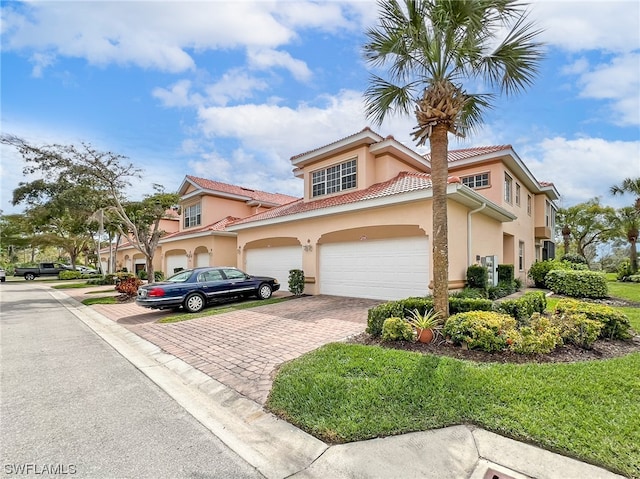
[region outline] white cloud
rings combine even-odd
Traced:
[[[612,107],[615,111],[615,119],[614,123],[622,125],[640,125],[640,54],[633,53],[615,57],[610,63],[598,65],[589,71],[582,74],[579,81],[582,87],[580,97],[612,100]]]
[[[293,58],[289,53],[272,49],[249,49],[248,54],[248,59],[250,67],[263,70],[273,67],[280,67],[290,71],[293,76],[299,81],[308,81],[311,76],[311,72],[305,62]]]
[[[550,0],[537,0],[532,3],[531,14],[544,30],[542,37],[545,42],[571,52],[581,52],[589,50],[602,50],[614,52],[628,52],[637,49],[640,35],[640,3],[634,0],[618,1]]]
[[[562,196],[562,206],[568,207],[600,195],[603,203],[619,207],[629,202],[619,197],[612,197],[609,193],[610,187],[620,183],[625,177],[640,177],[640,141],[610,141],[600,138],[589,138],[569,139],[561,137],[546,138],[538,144],[525,148],[520,152],[524,162],[528,165],[535,177],[540,181],[552,181]]]
[[[225,105],[232,100],[245,100],[252,97],[256,91],[262,91],[267,89],[269,85],[266,81],[255,77],[252,77],[247,73],[239,69],[227,71],[218,82],[207,87],[206,90],[209,101],[215,105]]]
[[[156,98],[158,98],[165,107],[181,107],[196,106],[203,103],[203,99],[199,94],[190,94],[191,85],[191,81],[187,80],[180,80],[167,89],[163,88],[156,88],[152,91],[152,95]]]

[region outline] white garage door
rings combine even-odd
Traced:
[[[280,291],[288,291],[288,285],[289,271],[292,269],[302,269],[302,246],[287,246],[285,247],[277,247],[250,249],[246,251],[246,270],[247,274],[275,277],[281,284]]]
[[[320,248],[320,293],[324,294],[388,300],[405,298],[411,296],[423,296],[428,293],[429,273],[429,244],[426,236],[383,240],[371,240],[345,243],[323,244]]]
[[[187,260],[186,255],[170,255],[166,257],[167,267],[167,271],[165,271],[165,277],[169,277],[173,275],[176,268],[187,269]]]
[[[203,253],[197,253],[196,256],[195,263],[196,267],[202,267],[209,266],[209,262],[210,258],[208,251]]]

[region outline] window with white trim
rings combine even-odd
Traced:
[[[531,216],[532,210],[532,199],[531,195],[527,195],[527,212],[529,216]]]
[[[516,183],[515,192],[515,204],[518,206],[520,206],[521,198],[521,188],[520,184]]]
[[[488,172],[482,173],[461,177],[462,184],[471,188],[475,189],[489,186],[489,174]]]
[[[187,228],[200,225],[201,223],[201,203],[196,203],[196,204],[185,207],[183,216],[184,220],[184,228]]]
[[[519,241],[519,271],[524,271],[525,255],[525,245],[523,241]]]
[[[312,173],[312,197],[320,196],[354,188],[356,187],[356,158]]]
[[[504,198],[505,202],[510,203],[512,203],[512,190],[513,180],[511,176],[509,174],[505,173],[504,186]]]

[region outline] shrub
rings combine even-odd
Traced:
[[[518,354],[545,354],[554,350],[558,345],[562,344],[562,340],[559,329],[547,318],[537,314],[531,318],[530,326],[525,326],[510,334],[507,340],[509,344],[509,349]]]
[[[139,279],[143,280],[147,280],[148,276],[148,274],[146,270],[142,269],[138,271],[137,276]]]
[[[493,299],[493,300],[508,296],[512,294],[516,291],[514,281],[500,281],[497,286],[490,287],[488,291],[488,295],[489,299]]]
[[[382,341],[412,341],[414,338],[414,331],[410,324],[402,318],[398,317],[390,317],[384,321],[382,329]]]
[[[576,264],[588,265],[586,258],[581,255],[574,253],[568,253],[563,255],[560,259],[561,261]]]
[[[555,314],[576,314],[581,313],[585,315],[587,319],[601,322],[603,326],[599,336],[601,338],[620,339],[624,340],[632,338],[632,331],[628,317],[623,313],[609,306],[593,303],[584,302],[571,299],[562,299],[556,305],[555,310]]]
[[[119,292],[130,297],[136,296],[138,288],[142,285],[142,280],[136,277],[128,277],[123,279],[117,284],[115,289]]]
[[[472,298],[476,299],[481,297],[482,299],[487,298],[487,291],[482,289],[476,288],[466,287],[459,291],[455,292],[450,295],[451,298],[468,298],[466,299]]]
[[[536,287],[541,288],[547,288],[546,281],[546,276],[550,271],[560,269],[568,269],[568,264],[555,259],[553,260],[537,261],[532,264],[528,273],[528,277],[533,280]]]
[[[304,274],[303,270],[297,269],[293,269],[289,271],[288,286],[290,292],[296,296],[302,295],[305,286],[304,279]]]
[[[565,343],[571,343],[588,350],[598,338],[604,326],[602,322],[590,319],[583,313],[568,313],[557,313],[552,316],[551,320],[555,326],[559,329],[561,336]]]
[[[515,319],[508,315],[496,312],[484,311],[470,311],[472,312],[460,313],[449,317],[445,324],[443,334],[457,344],[466,344],[469,349],[478,349],[490,352],[503,350],[507,345],[507,339],[514,331],[516,324]]]
[[[101,277],[88,280],[86,284],[95,285],[113,285],[114,283],[114,278],[112,274],[108,275],[104,276],[106,277]]]
[[[514,286],[516,291],[520,291],[522,288],[522,280],[519,278],[514,278],[513,283],[514,281]]]
[[[640,274],[634,274],[636,275],[632,275],[628,276],[628,280],[631,282],[638,283],[640,283]]]
[[[539,291],[525,293],[521,298],[501,301],[497,306],[497,310],[514,317],[520,326],[528,326],[529,320],[534,313],[539,313],[541,314],[545,311],[547,302],[545,293]]]
[[[486,290],[488,287],[488,272],[487,268],[480,265],[472,265],[467,268],[466,277],[468,287],[482,290]]]
[[[368,310],[368,323],[366,332],[374,336],[380,336],[382,332],[382,328],[384,320],[390,317],[409,317],[412,310],[427,311],[434,308],[433,297],[410,297],[402,300],[386,302]],[[449,299],[449,306],[450,314],[478,310],[491,311],[493,304],[491,300],[480,298],[468,298],[452,296]]]
[[[608,296],[606,277],[604,273],[589,271],[553,270],[546,275],[545,281],[548,288],[555,293],[573,297],[602,298]]]
[[[158,282],[164,281],[165,277],[163,272],[161,271],[154,271],[154,279],[157,283]]]
[[[628,279],[633,273],[631,267],[630,260],[627,259],[620,263],[617,269],[617,280],[622,281],[628,281]]]
[[[81,279],[83,278],[83,274],[81,272],[72,270],[66,270],[65,271],[61,271],[58,275],[59,279],[64,280],[68,280]]]
[[[497,268],[498,283],[503,281],[508,282],[513,282],[514,278],[514,264],[499,264]]]

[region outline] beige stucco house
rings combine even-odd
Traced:
[[[286,279],[288,269],[301,268],[306,273],[306,293],[389,299],[426,294],[431,280],[432,197],[429,156],[422,156],[391,137],[384,137],[366,128],[356,134],[292,158],[294,175],[304,181],[304,197],[297,201],[233,222],[226,230],[237,234],[238,267]],[[515,274],[524,280],[528,269],[533,261],[550,255],[558,193],[552,184],[539,182],[509,145],[450,151],[449,161],[448,210],[450,273],[450,289],[457,289],[464,285],[467,267],[488,256],[495,256],[498,263],[514,264]]]
[[[160,270],[172,273],[172,268],[214,264],[235,265],[249,273],[275,276],[286,290],[289,269],[298,268],[305,272],[306,293],[389,299],[428,294],[431,281],[432,196],[429,155],[421,155],[391,137],[384,137],[366,128],[356,134],[291,158],[294,175],[304,182],[304,196],[300,199],[249,190],[187,176],[179,191],[182,196],[182,221],[180,230],[161,239]],[[487,258],[497,264],[513,264],[516,276],[524,280],[531,263],[554,255],[552,242],[558,193],[553,184],[538,182],[510,145],[453,150],[449,152],[448,213],[450,272],[450,289],[458,289],[464,285],[466,268]]]

